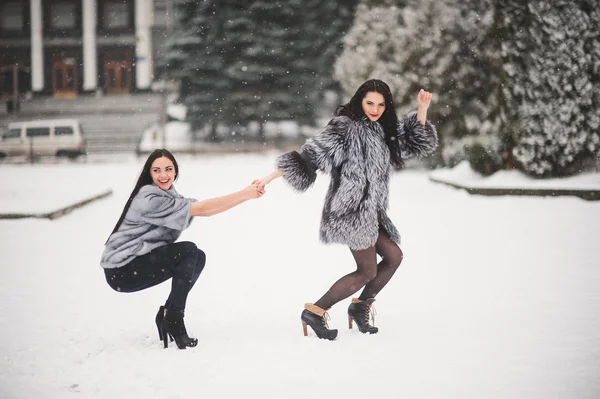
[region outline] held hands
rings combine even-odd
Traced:
[[[263,195],[264,195],[265,191],[264,185],[260,184],[260,180],[254,180],[251,184],[244,189],[243,192],[249,200],[250,199],[254,199],[259,198]]]
[[[283,170],[277,169],[261,179],[256,179],[252,182],[250,186],[245,189],[250,193],[254,192],[256,196],[249,197],[252,199],[261,197],[265,192],[265,186],[269,183],[274,179],[283,176],[284,173]]]
[[[421,89],[417,95],[418,107],[422,109],[427,109],[429,106],[431,102],[432,96],[432,94],[422,89]]]

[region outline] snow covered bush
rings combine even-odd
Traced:
[[[390,85],[399,114],[416,107],[416,93],[422,88],[432,92],[434,97],[429,117],[443,128],[443,138],[485,133],[494,134],[499,133],[500,123],[499,105],[497,99],[500,92],[500,46],[495,34],[492,0],[466,0],[460,3],[450,0],[364,1],[359,3],[354,23],[344,42],[344,51],[336,61],[334,76],[340,83],[348,98],[362,82],[370,78],[380,78]]]
[[[466,159],[474,170],[484,175],[490,175],[503,168],[505,164],[508,147],[507,143],[495,136],[487,135],[481,135],[477,136],[466,136],[459,139],[455,139],[447,142],[443,150],[442,155],[444,166],[453,167]]]
[[[534,0],[510,0],[497,3],[498,17],[504,31],[502,44],[503,68],[508,78],[504,88],[508,127],[516,144],[513,153],[526,172],[536,176],[560,176],[573,174],[595,161],[600,154],[600,39],[600,12],[597,2],[557,0],[553,2]]]

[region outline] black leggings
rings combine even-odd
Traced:
[[[363,250],[351,250],[357,265],[357,270],[339,279],[315,304],[317,306],[323,309],[328,309],[335,304],[357,292],[360,288],[364,288],[358,299],[364,300],[370,298],[374,298],[385,286],[390,280],[402,261],[403,257],[403,253],[395,242],[391,241],[386,232],[380,232],[377,240],[374,246]],[[377,264],[377,253],[382,257],[381,263]]]
[[[135,258],[125,266],[112,269],[105,269],[106,279],[111,288],[117,291],[128,293],[139,291],[156,285],[172,278],[172,285],[170,294],[165,303],[165,307],[170,310],[184,310],[189,292],[199,277],[204,267],[206,260],[204,252],[196,247],[195,243],[183,241],[159,247],[149,253]]]

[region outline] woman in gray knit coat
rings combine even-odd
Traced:
[[[160,307],[155,319],[160,339],[164,341],[164,347],[168,347],[168,338],[174,339],[179,349],[196,346],[198,340],[188,336],[183,319],[188,294],[199,277],[205,265],[205,254],[194,243],[185,241],[176,242],[182,231],[189,226],[194,216],[211,216],[228,210],[248,200],[262,196],[264,188],[255,183],[241,190],[224,196],[200,201],[182,196],[174,189],[174,183],[179,175],[179,167],[173,155],[165,149],[157,149],[150,154],[120,217],[106,243],[101,258],[101,265],[104,269],[106,280],[111,288],[119,292],[135,292],[157,285],[171,278],[171,291],[164,305]]]
[[[349,246],[357,265],[356,271],[342,277],[316,302],[306,304],[301,316],[305,337],[308,324],[319,338],[334,340],[337,336],[337,330],[328,328],[326,309],[364,288],[358,298],[353,298],[348,308],[349,324],[351,329],[353,320],[362,333],[376,333],[379,329],[368,323],[374,314],[372,307],[375,297],[390,280],[402,261],[404,255],[400,249],[400,235],[387,214],[389,185],[390,178],[395,165],[400,166],[403,159],[413,156],[424,156],[430,154],[437,148],[438,141],[436,129],[425,118],[433,95],[422,90],[417,94],[418,107],[416,112],[411,112],[400,122],[397,117],[391,92],[387,84],[380,80],[372,79],[362,84],[348,103],[339,107],[335,116],[324,129],[302,146],[300,153],[293,151],[277,158],[277,169],[258,183],[263,186],[281,175],[297,191],[303,192],[315,182],[317,169],[332,176],[325,200],[320,227],[320,238],[325,243],[340,243]],[[377,254],[383,259],[377,264]]]

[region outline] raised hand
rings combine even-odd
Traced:
[[[431,102],[432,96],[432,94],[422,89],[418,92],[417,99],[419,108],[422,108],[427,109],[429,106]]]

